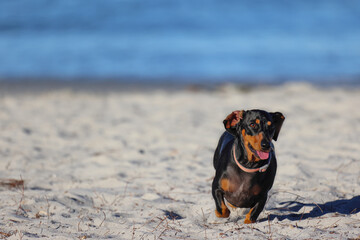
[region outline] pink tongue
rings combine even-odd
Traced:
[[[261,157],[259,158],[263,160],[268,159],[269,155],[269,152],[256,151],[258,156]]]

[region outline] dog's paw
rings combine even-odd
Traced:
[[[249,212],[247,213],[245,218],[244,223],[247,224],[255,223],[255,221],[253,220],[251,220],[251,214],[254,209],[255,208],[251,208]]]
[[[244,224],[249,224],[254,223],[256,222],[246,218],[244,221]]]
[[[215,215],[219,218],[228,218],[230,214],[230,213],[229,209],[225,208],[223,208],[222,211],[222,213],[221,213],[216,210],[215,211]]]

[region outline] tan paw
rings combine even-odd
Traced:
[[[250,219],[252,211],[255,209],[253,208],[252,207],[246,216],[244,222],[246,224],[255,223],[255,221],[253,221]]]
[[[230,213],[229,209],[225,208],[223,208],[222,211],[222,213],[221,213],[216,210],[215,211],[215,215],[219,218],[228,218],[230,214]]]
[[[245,224],[249,224],[254,223],[256,222],[246,218],[244,221]]]

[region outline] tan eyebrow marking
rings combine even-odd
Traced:
[[[259,124],[260,124],[260,120],[258,119],[256,119],[256,123]]]
[[[267,124],[269,127],[271,125],[271,121],[268,121]]]

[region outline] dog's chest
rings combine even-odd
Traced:
[[[233,167],[229,166],[227,169],[226,174],[222,177],[220,181],[222,189],[223,189],[226,200],[236,207],[246,207],[250,204],[259,196],[263,189],[262,189],[261,185],[255,175],[256,174],[239,174]]]

